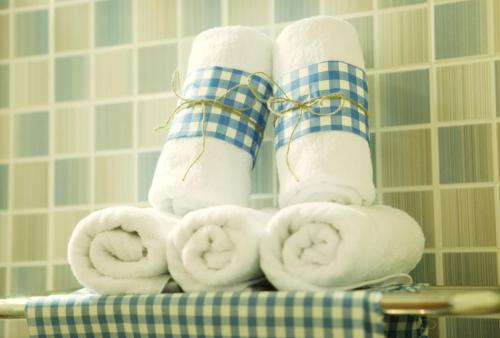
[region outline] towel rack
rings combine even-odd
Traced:
[[[424,289],[413,292],[408,292],[388,293],[384,294],[381,302],[384,313],[391,315],[423,315],[438,316],[461,315],[461,316],[495,314],[500,314],[500,287],[485,288],[465,287],[429,287]],[[0,319],[20,319],[25,317],[25,308],[28,298],[25,297],[21,298],[14,298],[0,299]],[[58,293],[50,293],[54,295]]]

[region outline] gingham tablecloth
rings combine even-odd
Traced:
[[[26,307],[27,321],[31,337],[214,337],[344,337],[348,338],[369,337],[426,337],[426,318],[411,316],[406,317],[384,316],[380,305],[381,293],[373,291],[327,292],[249,292],[223,292],[147,295],[105,296],[78,294],[31,298]]]

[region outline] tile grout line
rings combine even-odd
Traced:
[[[380,87],[378,86],[380,78],[378,74],[372,74],[375,87],[375,91],[374,95],[375,101],[375,109],[373,110],[375,113],[375,128],[372,129],[375,136],[375,164],[376,186],[376,201],[382,205],[384,202],[384,195],[381,189],[383,185],[382,162],[383,155],[382,150],[382,133],[379,128],[381,125],[381,118]],[[374,0],[372,4],[373,16],[372,20],[373,24],[372,40],[373,44],[373,67],[375,68],[379,63],[378,47],[379,43],[378,35],[379,31],[380,17],[378,0]]]
[[[14,114],[9,111],[9,155],[8,178],[9,182],[8,187],[8,207],[7,228],[6,259],[5,272],[5,291],[7,297],[12,293],[13,286],[11,282],[12,276],[13,225],[14,217],[12,213],[14,209],[14,166],[13,160],[14,156],[14,126]],[[12,88],[13,78],[13,68],[10,63],[14,56],[14,14],[9,11],[6,13],[9,18],[9,55],[7,60],[9,67],[9,88]],[[9,335],[9,325],[7,323],[1,331],[7,338]],[[10,89],[9,92],[9,107],[12,105],[14,96],[14,91]]]
[[[53,158],[54,150],[54,142],[55,136],[53,132],[54,128],[55,110],[53,104],[56,100],[55,75],[57,59],[53,56],[55,43],[55,11],[53,5],[55,0],[50,0],[48,10],[48,33],[49,71],[49,80],[48,97],[50,109],[48,111],[48,158],[49,156],[48,165],[48,180],[47,217],[47,248],[46,257],[47,261],[46,272],[46,285],[45,289],[49,290],[53,289],[54,280],[53,279],[54,268],[53,263],[53,236],[54,232],[53,221],[53,208],[55,205],[55,183],[56,185],[55,168],[56,163]]]
[[[497,102],[496,97],[496,78],[495,69],[496,65],[495,61],[491,61],[489,65],[491,72],[490,84],[491,90],[490,106],[492,111],[490,115],[492,120],[491,124],[492,136],[492,147],[493,175],[494,181],[500,181],[499,146],[498,124],[496,120],[498,107],[496,106]],[[497,262],[497,283],[500,283],[500,258],[499,260],[500,249],[500,189],[496,188],[494,191],[495,219],[496,242],[497,252],[496,258]],[[494,25],[494,5],[493,0],[487,0],[487,32],[495,32]],[[488,52],[492,55],[495,51],[495,37],[493,33],[488,33]]]
[[[138,72],[139,64],[139,47],[137,46],[138,40],[138,28],[138,9],[137,11],[138,2],[135,1],[131,3],[132,10],[131,17],[132,45],[133,43],[132,52],[132,79],[133,83],[132,90],[133,94],[132,109],[132,152],[133,152],[132,159],[132,176],[131,182],[133,182],[132,194],[134,203],[138,203],[139,198],[138,189],[139,155],[138,148],[137,129],[137,125],[139,110],[138,112],[139,88],[139,76]]]
[[[444,285],[444,269],[442,247],[442,227],[441,222],[442,216],[440,191],[438,185],[440,181],[439,168],[438,137],[438,128],[434,126],[431,129],[431,159],[433,188],[434,230],[434,238],[435,252],[434,256],[436,280],[436,285]],[[435,63],[435,21],[434,0],[428,0],[428,17],[429,23],[428,36],[430,43],[429,53],[430,61],[429,73],[430,109],[431,125],[439,121],[437,107],[437,77]],[[446,321],[442,318],[438,318],[438,329],[440,337],[446,337]]]

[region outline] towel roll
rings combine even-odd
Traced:
[[[319,116],[305,110],[301,117],[299,108],[277,120],[275,127],[276,159],[280,185],[279,203],[281,207],[299,203],[319,201],[330,201],[345,204],[370,205],[375,197],[369,143],[368,117],[364,110],[368,111],[368,91],[362,51],[355,29],[350,23],[330,17],[322,16],[298,21],[284,28],[276,40],[274,48],[274,78],[289,97],[303,102],[320,96],[339,92],[348,97],[351,101],[335,99],[314,103],[310,109],[316,114],[324,114]],[[275,90],[274,96],[283,96],[283,92]],[[294,135],[289,147],[290,135]],[[285,105],[277,108],[291,108]],[[298,118],[297,128],[293,130]]]
[[[408,273],[415,267],[421,258],[425,241],[421,228],[410,216],[399,210],[382,205],[372,207],[348,206],[326,202],[315,202],[290,206],[279,211],[270,221],[267,233],[263,239],[260,250],[261,266],[269,281],[279,290],[315,290],[350,289],[382,283],[399,282],[408,283],[412,281]]]
[[[206,208],[192,212],[183,217],[168,238],[167,253],[169,268],[172,275],[184,291],[239,291],[251,286],[259,284],[264,280],[259,264],[259,248],[260,242],[271,213],[232,205],[225,205]]]
[[[214,205],[231,204],[247,206],[251,187],[251,172],[262,138],[268,116],[267,106],[256,99],[251,90],[243,86],[231,92],[223,102],[229,106],[239,110],[240,118],[237,112],[230,112],[219,107],[199,105],[185,109],[178,113],[172,122],[167,139],[158,162],[149,194],[149,202],[158,210],[179,215],[183,215],[190,211]],[[272,41],[259,31],[245,27],[222,27],[208,30],[197,36],[193,43],[183,93],[183,97],[212,99],[224,95],[233,86],[247,83],[249,75],[262,100],[266,99],[272,92],[272,87],[267,79],[254,73],[259,72],[270,73],[272,64]],[[203,121],[206,121],[206,139],[203,135]],[[201,156],[200,149],[204,149]]]
[[[140,208],[124,206],[103,209],[92,213],[79,222],[73,232],[68,245],[68,260],[74,275],[81,284],[101,294],[144,293],[159,293],[163,291],[174,291],[178,290],[168,271],[165,246],[167,235],[178,220],[174,217],[161,214],[150,208]]]

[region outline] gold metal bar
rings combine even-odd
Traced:
[[[421,292],[413,293],[384,294],[382,301],[382,308],[385,313],[391,315],[428,315],[432,316],[457,315],[480,315],[500,313],[500,291],[498,290],[483,290],[465,291],[429,290]]]
[[[0,319],[19,319],[25,317],[25,306],[28,299],[26,298],[9,298],[5,299],[0,299]]]
[[[384,294],[381,302],[382,308],[384,313],[390,315],[414,315],[447,316],[454,315],[465,316],[494,314],[500,314],[500,287],[496,288],[466,288],[432,287],[414,292],[388,293]],[[8,298],[6,299],[0,299],[0,319],[17,319],[25,317],[25,308],[28,298]]]

